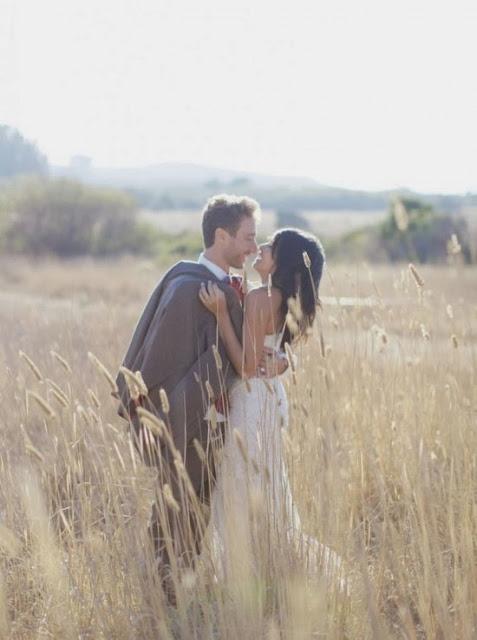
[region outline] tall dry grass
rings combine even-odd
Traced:
[[[259,545],[264,569],[259,578],[244,569],[242,540],[236,539],[235,572],[228,581],[217,579],[206,557],[196,571],[176,569],[177,607],[169,607],[160,585],[146,527],[153,498],[168,499],[155,481],[154,472],[140,463],[124,424],[117,416],[107,381],[88,356],[89,351],[115,373],[139,312],[158,274],[150,264],[127,263],[3,264],[0,300],[0,425],[3,445],[0,454],[0,636],[15,638],[51,637],[60,638],[330,638],[414,638],[471,639],[477,635],[476,502],[477,477],[476,382],[477,302],[476,269],[438,268],[418,269],[425,286],[419,287],[406,265],[372,271],[363,264],[327,270],[321,296],[375,296],[375,307],[323,306],[315,338],[298,349],[297,375],[288,379],[291,421],[286,450],[293,491],[306,531],[341,555],[350,587],[348,594],[336,580],[310,582],[298,559],[288,564],[285,548]]]

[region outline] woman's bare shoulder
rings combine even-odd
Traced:
[[[270,306],[270,301],[272,301],[272,306],[279,306],[282,300],[282,296],[281,292],[278,288],[274,287],[269,288],[267,285],[261,285],[252,289],[247,293],[246,300],[256,305]]]

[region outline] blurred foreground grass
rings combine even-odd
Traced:
[[[106,381],[87,357],[92,351],[111,372],[116,371],[141,308],[160,274],[154,263],[129,259],[116,262],[4,261],[0,268],[0,425],[3,445],[0,455],[0,637],[111,638],[335,638],[416,638],[469,639],[477,636],[477,573],[476,568],[477,496],[477,293],[475,268],[431,267],[419,269],[425,286],[418,288],[406,265],[372,268],[362,265],[328,267],[320,294],[328,302],[335,296],[375,297],[374,307],[323,305],[315,337],[298,349],[296,384],[288,377],[291,423],[288,457],[294,495],[307,531],[341,555],[355,587],[348,596],[333,583],[309,584],[301,567],[285,568],[279,561],[281,549],[270,549],[264,563],[268,568],[261,580],[218,582],[210,570],[178,575],[179,601],[175,610],[165,604],[153,565],[146,529],[155,484],[153,472],[140,464],[110,396]],[[37,367],[36,373],[19,351],[28,355]]]

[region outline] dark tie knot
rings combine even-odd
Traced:
[[[227,275],[223,280],[223,282],[229,284],[235,291],[241,301],[243,301],[244,294],[243,289],[243,278],[238,275]]]

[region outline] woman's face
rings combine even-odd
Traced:
[[[257,256],[254,261],[252,267],[262,276],[267,276],[270,274],[272,274],[275,269],[275,263],[272,254],[272,244],[271,241],[260,244]]]

